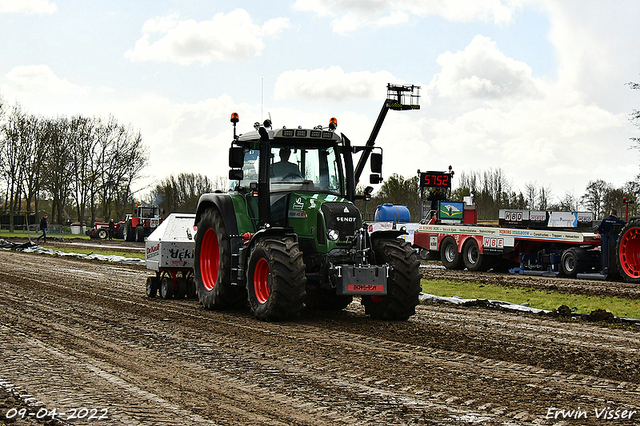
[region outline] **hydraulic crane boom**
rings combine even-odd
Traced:
[[[366,145],[367,148],[372,148],[374,144],[389,109],[396,110],[415,110],[420,109],[419,100],[420,95],[419,92],[420,86],[412,85],[394,85],[389,83],[387,86],[387,97],[383,105]],[[355,170],[355,181],[358,182],[369,156],[371,149],[365,149],[361,155]]]

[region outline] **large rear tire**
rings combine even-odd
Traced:
[[[387,296],[363,296],[361,301],[366,313],[375,319],[388,320],[406,320],[415,313],[415,307],[419,302],[419,294],[421,290],[421,275],[419,270],[420,262],[415,251],[411,247],[410,243],[400,239],[375,239],[372,244],[378,264],[388,263],[391,269],[387,283]]]
[[[257,241],[250,255],[247,277],[247,289],[249,302],[252,310],[258,319],[266,321],[276,321],[292,319],[298,316],[303,307],[306,294],[306,286],[305,265],[303,261],[303,254],[298,245],[291,237],[281,239],[265,239]]]
[[[441,260],[443,264],[447,269],[456,270],[462,270],[464,267],[464,262],[461,254],[458,250],[457,245],[455,241],[452,237],[447,237],[441,242],[440,249],[440,254]]]
[[[620,273],[625,281],[633,283],[640,283],[640,220],[631,220],[622,230],[618,239],[616,253],[616,264]]]
[[[245,306],[247,300],[245,286],[231,286],[231,254],[229,237],[221,214],[218,209],[211,207],[204,212],[198,224],[198,231],[196,235],[196,241],[194,266],[196,289],[200,302],[206,309],[237,309]]]

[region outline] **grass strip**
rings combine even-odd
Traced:
[[[577,295],[516,287],[509,287],[497,285],[466,282],[455,282],[443,280],[421,280],[422,285],[423,292],[445,297],[457,296],[467,299],[481,299],[498,300],[518,304],[529,303],[529,307],[548,310],[557,309],[560,305],[565,305],[579,313],[589,313],[597,309],[603,309],[619,317],[630,318],[640,318],[640,301],[614,297]]]

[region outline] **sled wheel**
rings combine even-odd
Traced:
[[[157,294],[159,283],[158,278],[154,276],[155,277],[148,277],[146,283],[146,293],[147,297],[151,298],[155,298]]]
[[[184,299],[187,293],[187,282],[185,278],[183,277],[176,277],[176,282],[178,290],[174,297],[177,299]]]
[[[192,299],[193,299],[197,297],[196,287],[193,275],[189,275],[186,279],[187,283],[187,298]]]
[[[160,295],[162,299],[168,299],[172,297],[173,297],[174,291],[174,287],[173,280],[170,276],[166,276],[161,279],[160,284]]]

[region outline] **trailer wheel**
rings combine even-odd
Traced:
[[[567,277],[571,278],[575,278],[577,274],[585,271],[587,267],[587,259],[586,261],[584,250],[573,248],[571,248],[566,250],[562,253],[560,265],[562,274]]]
[[[208,309],[237,309],[246,306],[247,297],[244,286],[231,286],[231,253],[229,237],[221,214],[217,208],[209,208],[203,213],[198,225],[198,231],[196,235],[196,242],[194,264],[196,290],[201,304]]]
[[[326,289],[315,286],[307,286],[306,293],[305,305],[309,310],[326,311],[338,311],[344,309],[352,302],[354,296],[348,295],[338,295],[335,289]]]
[[[247,277],[247,289],[249,302],[252,310],[258,319],[266,321],[276,321],[289,319],[297,317],[302,309],[306,294],[306,286],[305,265],[303,261],[303,254],[298,245],[291,237],[281,239],[264,239],[256,242],[250,256]]]
[[[397,239],[378,238],[373,240],[373,247],[378,264],[388,263],[391,269],[387,283],[387,296],[362,296],[361,302],[365,309],[365,313],[375,319],[388,320],[406,320],[415,313],[415,307],[419,302],[418,296],[421,290],[421,275],[419,270],[420,262],[415,251],[411,247],[410,243]]]
[[[440,250],[440,254],[441,260],[444,266],[448,269],[456,270],[460,270],[464,268],[464,262],[461,254],[458,252],[457,245],[454,239],[450,237],[446,237],[441,243]]]
[[[153,276],[154,277],[148,277],[146,281],[146,293],[147,297],[151,298],[155,298],[156,297],[159,285],[159,281],[157,277]]]
[[[469,238],[463,247],[463,260],[464,264],[469,271],[484,271],[489,270],[490,264],[489,260],[486,255],[480,253],[478,242],[473,238]]]
[[[174,291],[174,287],[173,280],[170,276],[166,276],[161,279],[160,284],[160,295],[162,299],[168,299],[172,297],[173,297]]]
[[[620,273],[625,281],[633,283],[640,283],[640,220],[631,220],[622,230],[619,236],[616,253],[616,264]]]
[[[97,233],[99,239],[105,240],[108,236],[108,231],[104,229],[99,229]]]

